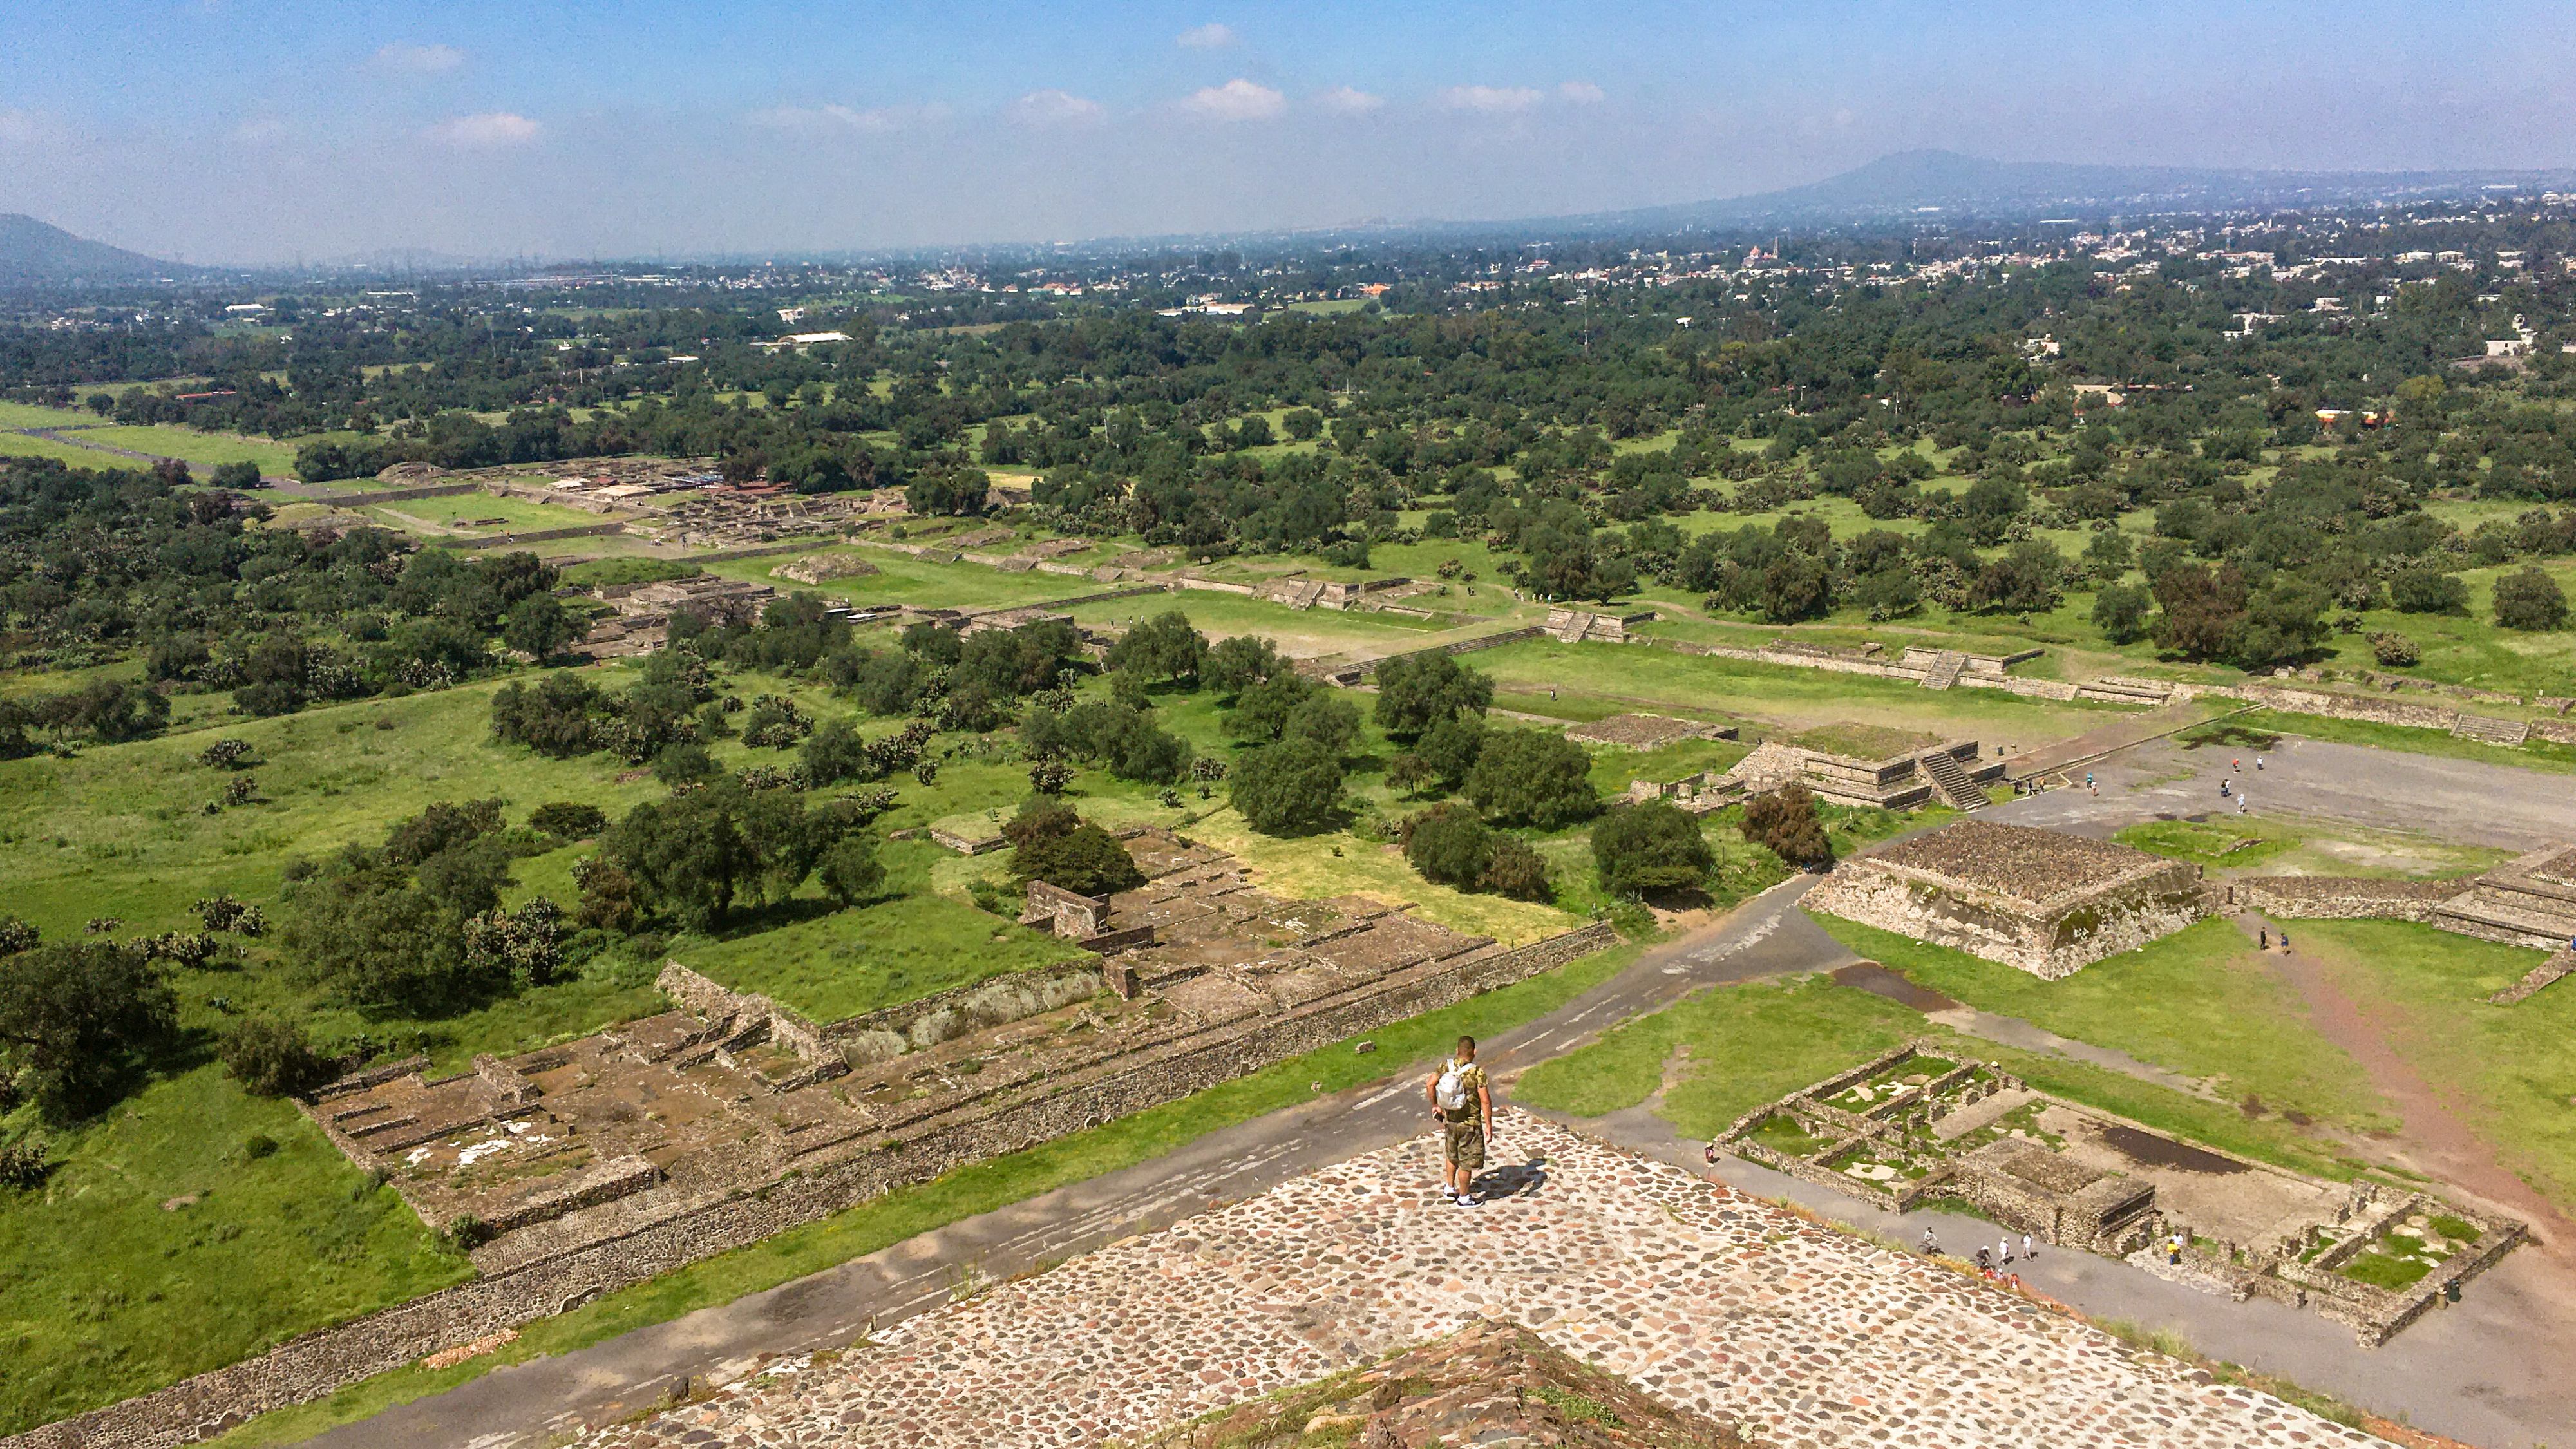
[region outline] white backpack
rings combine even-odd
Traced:
[[[1435,1098],[1441,1111],[1452,1113],[1465,1111],[1469,1104],[1469,1093],[1463,1065],[1453,1059],[1446,1062],[1435,1086]]]

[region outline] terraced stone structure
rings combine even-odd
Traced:
[[[2101,841],[2041,829],[1967,820],[1845,860],[1802,902],[1806,907],[1967,952],[2050,979],[2060,979],[2096,961],[2143,945],[2201,919],[2210,909],[2200,867]]]
[[[2314,1179],[2172,1137],[2141,1124],[2038,1093],[1991,1064],[1954,1061],[1929,1044],[1914,1042],[1747,1113],[1718,1138],[1718,1145],[1744,1159],[1900,1213],[1945,1198],[1962,1199],[1988,1218],[2056,1245],[2126,1259],[2150,1271],[2242,1300],[2257,1295],[2308,1308],[2352,1327],[2363,1346],[2378,1346],[2524,1240],[2525,1225],[2418,1193]]]
[[[1044,967],[821,1024],[763,996],[733,991],[673,962],[659,981],[676,1010],[507,1060],[481,1056],[469,1072],[434,1080],[413,1068],[334,1085],[306,1110],[360,1167],[382,1171],[431,1227],[464,1235],[487,1272],[553,1256],[916,1138],[935,1138],[1053,1098],[1087,1078],[1118,1078],[1165,1055],[1324,1007],[1359,1006],[1364,1029],[1408,1013],[1402,988],[1448,976],[1480,982],[1488,962],[1514,972],[1519,954],[1362,896],[1291,902],[1261,893],[1231,856],[1162,830],[1133,829],[1122,842],[1149,881],[1113,896],[1085,897],[1032,881],[1024,922],[1103,953],[1103,968]],[[1247,1061],[1274,1055],[1260,1042],[1246,1042]]]

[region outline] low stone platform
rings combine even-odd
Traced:
[[[1484,1183],[1497,1200],[1466,1210],[1435,1198],[1436,1148],[1430,1136],[1325,1169],[1256,1197],[920,1316],[834,1357],[778,1361],[709,1400],[583,1440],[595,1449],[813,1445],[975,1449],[1133,1443],[1210,1411],[1356,1367],[1483,1319],[1527,1324],[1548,1345],[1628,1381],[1653,1398],[1782,1447],[1898,1444],[1969,1449],[2374,1444],[2378,1441],[2246,1388],[2197,1382],[2191,1371],[1936,1264],[1873,1246],[1669,1166],[1634,1157],[1548,1123],[1505,1111]]]
[[[1935,944],[1953,947],[2050,979],[2063,978],[2084,966],[2182,929],[2209,912],[2199,867],[2106,842],[2054,831],[1968,820],[1845,861],[1805,899],[1806,906]]]

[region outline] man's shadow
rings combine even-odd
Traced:
[[[1534,1158],[1524,1163],[1492,1167],[1477,1175],[1470,1185],[1483,1200],[1490,1202],[1506,1198],[1536,1195],[1545,1184],[1548,1176],[1544,1158]]]

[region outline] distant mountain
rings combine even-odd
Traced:
[[[1553,219],[1556,226],[1583,231],[1722,230],[1764,225],[1849,223],[1913,218],[2006,220],[2158,212],[2223,212],[2465,197],[2505,190],[2576,190],[2576,171],[2301,172],[1995,161],[1936,149],[1891,154],[1854,170],[1805,186],[1739,197]]]
[[[196,269],[85,239],[34,218],[18,213],[0,213],[0,286],[23,286],[88,282],[120,282],[184,275]]]

